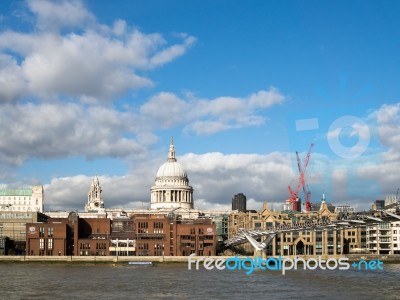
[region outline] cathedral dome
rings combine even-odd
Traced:
[[[168,161],[162,165],[159,169],[157,173],[157,178],[164,177],[182,177],[187,178],[187,174],[184,168],[179,162],[173,161]]]
[[[184,168],[181,164],[177,162],[175,154],[175,150],[173,142],[173,140],[171,140],[171,142],[169,150],[168,159],[159,169],[157,173],[157,178],[160,179],[164,177],[174,177],[178,177],[187,179],[187,174]]]
[[[173,209],[178,208],[193,209],[193,189],[189,184],[189,180],[186,172],[183,166],[177,162],[174,145],[172,138],[167,161],[159,168],[156,176],[155,183],[151,189],[151,209]]]

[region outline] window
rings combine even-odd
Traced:
[[[44,227],[39,227],[39,237],[44,237]]]
[[[49,227],[48,230],[48,237],[53,237],[53,228]]]
[[[148,233],[148,222],[139,222],[138,231],[138,233]]]
[[[195,228],[191,228],[190,230],[190,234],[196,234]]]
[[[40,239],[39,240],[39,247],[40,249],[44,249],[44,239],[42,238]]]
[[[51,250],[53,249],[53,239],[48,239],[48,249]]]
[[[149,247],[148,243],[139,243],[138,248],[138,256],[148,256],[148,253]]]
[[[154,233],[163,233],[163,223],[161,222],[154,222]]]

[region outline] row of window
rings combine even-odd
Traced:
[[[26,197],[16,196],[18,197],[14,196],[0,196],[0,201],[11,200],[31,200],[31,197],[30,196]]]
[[[50,227],[48,227],[47,230],[47,237],[53,237],[54,232],[54,228]],[[45,227],[39,227],[39,237],[44,237],[45,235]]]
[[[39,249],[43,250],[46,249],[46,245],[47,243],[47,248],[48,250],[52,250],[53,248],[53,239],[48,239],[40,238],[39,241]]]
[[[28,205],[32,204],[30,198],[28,201],[18,200],[0,200],[0,204],[3,205]],[[39,203],[38,199],[37,198],[35,202],[37,206]]]

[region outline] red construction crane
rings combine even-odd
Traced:
[[[315,144],[311,144],[303,166],[302,165],[299,156],[298,152],[296,150],[296,155],[299,172],[299,179],[295,191],[293,191],[290,185],[288,186],[289,196],[290,196],[289,201],[293,206],[293,210],[296,210],[296,202],[298,202],[298,196],[301,186],[303,189],[304,195],[306,202],[305,201],[306,212],[309,212],[311,207],[310,197],[311,193],[308,190],[308,188],[306,184],[305,175],[306,169],[308,165],[312,149],[314,145]]]

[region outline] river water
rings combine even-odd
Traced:
[[[0,263],[0,299],[158,299],[312,299],[316,298],[327,299],[400,299],[400,264],[384,264],[384,270],[367,271],[363,270],[295,270],[289,271],[284,275],[278,271],[263,271],[259,270],[247,276],[243,270],[212,270],[208,271],[203,268],[188,271],[187,265],[160,264],[156,266],[138,266],[103,264],[104,265],[76,264],[16,263]]]

